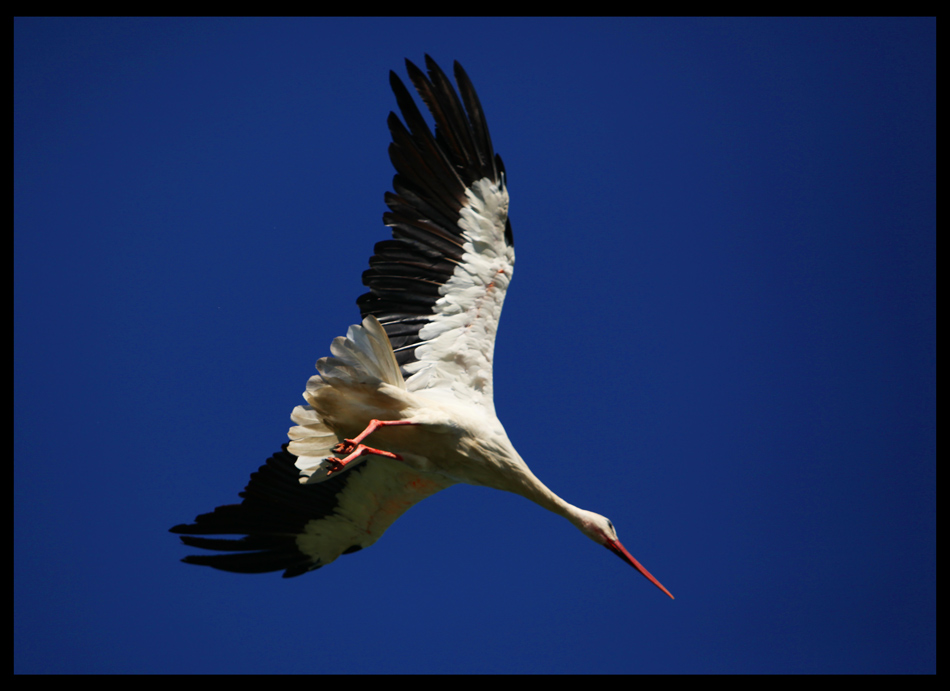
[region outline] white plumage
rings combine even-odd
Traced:
[[[611,523],[604,517],[568,504],[537,479],[511,444],[495,413],[492,394],[492,358],[497,325],[515,262],[503,163],[494,153],[482,109],[464,70],[454,63],[460,97],[434,61],[426,55],[428,76],[407,60],[409,76],[437,124],[433,136],[404,85],[393,72],[390,78],[406,127],[393,112],[388,119],[393,138],[389,153],[397,171],[383,221],[393,229],[393,239],[378,243],[363,282],[371,290],[357,300],[364,319],[330,344],[332,357],[321,358],[304,394],[307,405],[293,409],[289,444],[252,475],[241,504],[222,506],[196,518],[195,524],[172,527],[186,544],[227,554],[190,556],[183,561],[238,572],[284,571],[284,577],[299,575],[374,543],[396,519],[417,502],[458,482],[515,492],[568,519],[596,543],[603,544],[671,596],[622,546]],[[205,535],[244,535],[241,539],[210,538]]]

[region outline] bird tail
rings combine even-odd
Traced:
[[[335,357],[320,358],[316,367],[324,379],[340,379],[344,384],[359,383],[377,383],[382,382],[405,389],[405,383],[387,334],[375,316],[369,315],[363,320],[362,325],[353,325],[349,327],[346,337],[336,337],[329,348]]]
[[[375,316],[370,315],[363,320],[362,325],[351,325],[345,337],[338,337],[332,342],[330,350],[334,357],[321,358],[316,366],[319,373],[308,381],[305,399],[313,400],[324,387],[346,388],[358,384],[387,384],[403,389],[407,388],[386,333]],[[326,480],[326,472],[315,472],[328,469],[325,459],[333,454],[332,448],[343,440],[325,422],[311,405],[296,406],[290,417],[297,425],[290,428],[288,435],[291,440],[287,450],[297,457],[296,465],[301,472],[301,483]]]

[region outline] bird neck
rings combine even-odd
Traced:
[[[548,510],[566,518],[576,525],[580,525],[579,509],[565,501],[546,486],[526,467],[522,485],[515,491]]]

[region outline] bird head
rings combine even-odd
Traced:
[[[672,599],[672,594],[633,557],[619,541],[616,530],[610,520],[603,516],[586,510],[578,509],[571,518],[581,531],[595,542],[604,546],[619,557],[625,562],[637,570]]]

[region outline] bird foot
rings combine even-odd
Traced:
[[[390,426],[413,425],[418,423],[407,420],[385,421],[373,419],[362,433],[352,439],[345,439],[330,449],[335,453],[346,455],[341,459],[330,457],[324,459],[329,467],[328,476],[342,470],[353,460],[367,454],[384,456],[398,460],[403,460],[400,455],[370,447],[360,443],[367,437],[380,427]]]
[[[328,476],[343,469],[346,465],[340,459],[333,457],[327,457],[324,461],[328,468],[327,475]]]
[[[341,471],[350,463],[354,460],[365,455],[378,455],[402,461],[404,459],[398,454],[366,446],[358,443],[346,457],[341,459],[333,457],[327,457],[325,460],[329,468],[326,475],[328,476]],[[336,446],[345,446],[347,443],[352,444],[352,440],[346,440]],[[337,447],[334,447],[333,451],[337,452]]]
[[[347,455],[352,453],[356,450],[358,443],[351,439],[346,439],[330,449],[335,453]]]

